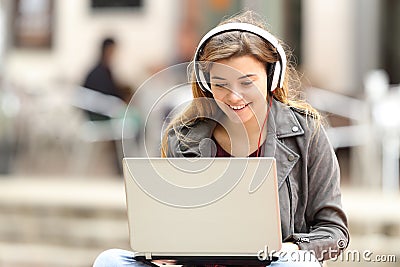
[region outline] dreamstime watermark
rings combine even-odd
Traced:
[[[388,254],[376,254],[370,250],[357,250],[349,249],[344,251],[339,255],[334,256],[329,260],[333,261],[346,262],[383,262],[393,263],[398,261],[397,260],[396,255]]]
[[[264,261],[272,259],[272,257],[277,257],[280,261],[285,262],[289,261],[292,262],[320,262],[326,259],[335,262],[357,262],[380,263],[394,263],[398,261],[396,255],[390,254],[376,254],[370,250],[361,250],[349,249],[342,251],[343,247],[343,243],[341,239],[338,242],[338,249],[329,248],[326,250],[322,250],[318,256],[314,251],[309,250],[289,251],[283,251],[285,250],[277,251],[273,250],[269,251],[268,246],[265,246],[264,249],[258,251],[257,256],[260,261]]]

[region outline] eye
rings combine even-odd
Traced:
[[[228,84],[226,83],[217,83],[212,85],[216,86],[214,87],[223,88],[227,88],[228,86]]]
[[[241,85],[245,87],[248,87],[253,85],[253,81],[251,80],[248,80],[241,82]]]

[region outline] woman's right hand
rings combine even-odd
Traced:
[[[176,260],[153,260],[152,263],[154,263],[160,266],[165,265],[174,265],[176,264]]]

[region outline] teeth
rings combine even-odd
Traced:
[[[235,106],[229,105],[232,109],[237,110],[243,109],[246,105],[244,104],[245,105]]]

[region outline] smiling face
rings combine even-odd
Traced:
[[[266,68],[264,64],[251,56],[240,56],[216,61],[217,64],[213,64],[210,70],[210,80],[212,93],[218,105],[231,121],[238,123],[247,123],[255,119],[259,122],[264,118],[267,108],[266,102],[267,96],[267,77]]]

